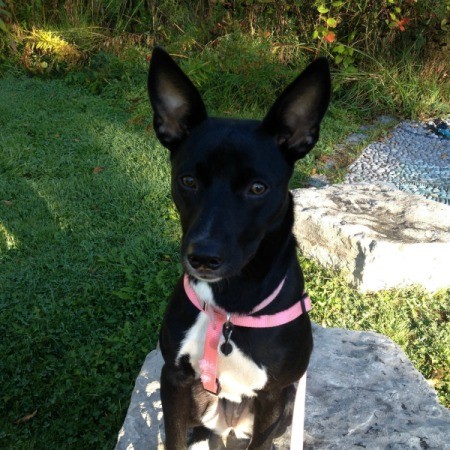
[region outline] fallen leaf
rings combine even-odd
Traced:
[[[397,22],[397,25],[400,30],[400,31],[404,32],[406,30],[405,25],[407,25],[409,23],[409,19],[407,18],[403,18]]]
[[[18,424],[27,422],[33,418],[37,414],[37,410],[36,410],[30,414],[26,415],[23,417],[15,421],[17,422],[14,423]]]
[[[101,166],[97,166],[95,167],[94,167],[92,171],[94,174],[98,174],[104,171],[105,169],[106,168]]]
[[[139,114],[131,118],[126,122],[130,124],[135,124],[139,125],[145,123],[146,115],[143,114]]]

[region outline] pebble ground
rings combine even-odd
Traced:
[[[379,181],[392,183],[402,191],[423,195],[424,197],[450,205],[450,139],[440,136],[428,128],[427,124],[406,121],[400,123],[385,140],[370,144],[355,162],[349,166],[348,174],[345,179],[346,183]]]

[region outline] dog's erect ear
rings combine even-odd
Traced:
[[[152,54],[148,78],[148,91],[150,100],[154,113],[153,121],[156,134],[161,143],[171,150],[186,137],[192,129],[207,117],[206,108],[197,89],[170,56],[161,47],[156,47]]]
[[[262,125],[265,130],[276,137],[277,143],[285,154],[289,161],[293,162],[305,156],[315,145],[319,136],[320,123],[327,109],[330,98],[331,84],[329,66],[326,58],[319,58],[310,64],[284,91],[278,98],[264,119]]]

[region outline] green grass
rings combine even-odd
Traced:
[[[0,448],[11,449],[112,448],[127,408],[135,378],[147,352],[154,348],[165,302],[181,269],[178,263],[179,230],[177,216],[170,200],[168,154],[145,129],[145,118],[134,126],[136,111],[126,112],[119,106],[58,80],[18,79],[7,77],[0,80],[0,288]],[[448,291],[432,296],[417,290],[384,292],[373,295],[356,294],[340,277],[305,260],[303,264],[308,281],[308,289],[315,301],[314,320],[329,326],[345,326],[357,329],[371,329],[388,334],[400,344],[427,378],[434,379],[443,401],[450,406]],[[297,181],[322,162],[322,156],[332,155],[333,144],[343,140],[346,133],[354,131],[363,119],[356,110],[345,111],[335,105],[324,123],[320,147],[297,170]],[[142,117],[150,112],[143,99],[139,109]],[[140,86],[135,95],[146,95]]]
[[[63,448],[72,444],[86,448],[111,448],[129,398],[133,380],[146,353],[155,346],[157,330],[174,275],[179,271],[176,262],[178,230],[169,196],[169,177],[166,152],[147,135],[126,126],[127,116],[100,99],[66,87],[61,81],[51,81],[2,79],[0,83],[0,174],[0,344],[2,357],[0,361],[1,409],[0,441],[7,439],[2,448]],[[14,422],[37,410],[35,417],[27,423],[15,426]]]

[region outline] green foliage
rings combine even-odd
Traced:
[[[174,0],[155,2],[112,0],[106,3],[83,0],[42,0],[30,3],[20,0],[8,4],[12,22],[12,35],[15,40],[12,53],[14,61],[33,74],[67,76],[68,82],[86,86],[93,92],[130,98],[146,67],[145,57],[155,43],[162,44],[180,59],[181,64],[206,94],[214,111],[234,110],[246,111],[266,108],[281,86],[286,85],[313,56],[325,53],[335,64],[334,98],[345,102],[353,108],[366,108],[370,101],[375,105],[367,109],[409,117],[437,114],[448,111],[448,58],[442,48],[447,37],[448,6],[445,1],[423,2],[400,0],[366,0],[355,2],[344,0],[318,0],[277,2],[264,0],[248,2],[181,2]],[[432,92],[424,96],[430,85]]]
[[[21,0],[15,0],[14,2],[10,1],[10,9],[14,17],[26,28],[37,27],[47,27],[50,23],[58,26],[65,25],[72,27],[78,27],[83,25],[94,24],[107,28],[115,29],[119,32],[127,31],[146,30],[151,11],[151,7],[145,1],[130,2],[122,0],[111,0],[107,2],[87,0],[35,0],[31,1]]]
[[[23,40],[21,60],[23,67],[29,72],[33,74],[40,74],[49,75],[68,72],[80,66],[83,59],[83,55],[75,45],[68,42],[54,32],[36,29],[32,29],[31,32],[26,35]]]
[[[145,87],[145,77],[146,63],[145,58],[139,50],[135,48],[129,48],[127,51],[119,56],[113,53],[104,51],[100,51],[94,54],[90,59],[89,63],[82,69],[69,73],[65,78],[68,83],[73,84],[81,85],[86,88],[91,92],[97,94],[103,94],[107,96],[119,98],[125,96],[125,92],[134,86],[139,85],[143,88]]]
[[[263,37],[251,37],[238,32],[215,39],[214,45],[205,46],[201,52],[196,52],[195,58],[181,59],[180,63],[182,67],[203,93],[210,110],[217,111],[219,107],[223,111],[235,114],[235,106],[239,104],[239,109],[246,111],[267,111],[277,94],[297,75],[298,69],[306,64],[300,48],[294,54],[294,49],[290,49],[289,56],[290,60],[282,62],[285,48],[289,46],[289,42],[274,44],[271,40]],[[290,61],[295,61],[297,67],[293,70],[289,65]]]
[[[376,56],[382,53],[390,56],[407,48],[414,43],[421,43],[423,52],[428,47],[432,46],[434,41],[443,41],[445,37],[445,25],[448,12],[445,2],[426,2],[395,0],[365,0],[356,2],[347,0],[317,0],[318,19],[312,37],[319,40],[318,46],[324,45],[336,64],[347,68],[351,67],[365,55]]]
[[[45,27],[52,23],[57,26],[76,27],[93,25],[123,33],[147,34],[158,41],[175,42],[187,37],[186,46],[206,45],[218,37],[229,34],[238,29],[245,34],[266,33],[276,37],[295,36],[298,42],[312,47],[322,47],[335,58],[337,65],[350,66],[362,52],[375,56],[382,51],[391,54],[412,42],[419,40],[426,42],[430,45],[435,41],[445,41],[448,11],[448,4],[443,0],[428,2],[401,0],[317,0],[276,2],[271,0],[256,0],[246,3],[221,1],[209,2],[182,2],[175,0],[165,0],[158,2],[111,0],[105,3],[85,0],[43,0],[32,2],[18,0],[10,5],[14,19],[27,28],[36,27]]]
[[[7,4],[2,0],[0,0],[0,63],[6,59],[8,53],[9,47],[10,34],[9,23],[11,19],[11,15],[7,7]]]
[[[193,4],[171,0],[150,3],[134,2],[133,11],[127,10],[133,5],[116,0],[99,9],[98,2],[62,1],[60,11],[71,12],[70,16],[54,15],[54,3],[41,2],[30,5],[20,1],[11,6],[12,18],[23,25],[12,27],[15,42],[12,53],[14,60],[29,72],[38,75],[63,75],[70,83],[82,85],[95,92],[128,99],[139,117],[143,118],[141,102],[133,98],[144,98],[143,91],[137,92],[135,86],[143,86],[148,56],[153,42],[162,43],[179,59],[183,67],[206,94],[211,110],[223,113],[265,109],[279,89],[295,77],[313,54],[323,53],[334,60],[337,69],[333,77],[334,101],[346,102],[347,106],[409,117],[437,114],[447,111],[449,103],[447,61],[439,46],[445,37],[445,22],[446,6],[440,1],[432,8],[422,3],[378,0],[372,3],[340,1],[277,2],[257,1],[246,4],[223,2]],[[390,12],[401,5],[399,16],[410,18],[398,27],[389,26]],[[45,28],[23,29],[30,17]],[[125,30],[119,34],[104,26]],[[119,16],[123,26],[118,28]]]
[[[10,21],[11,15],[7,8],[7,7],[6,3],[2,0],[0,0],[0,33],[6,34],[10,33],[9,32],[8,22]]]

